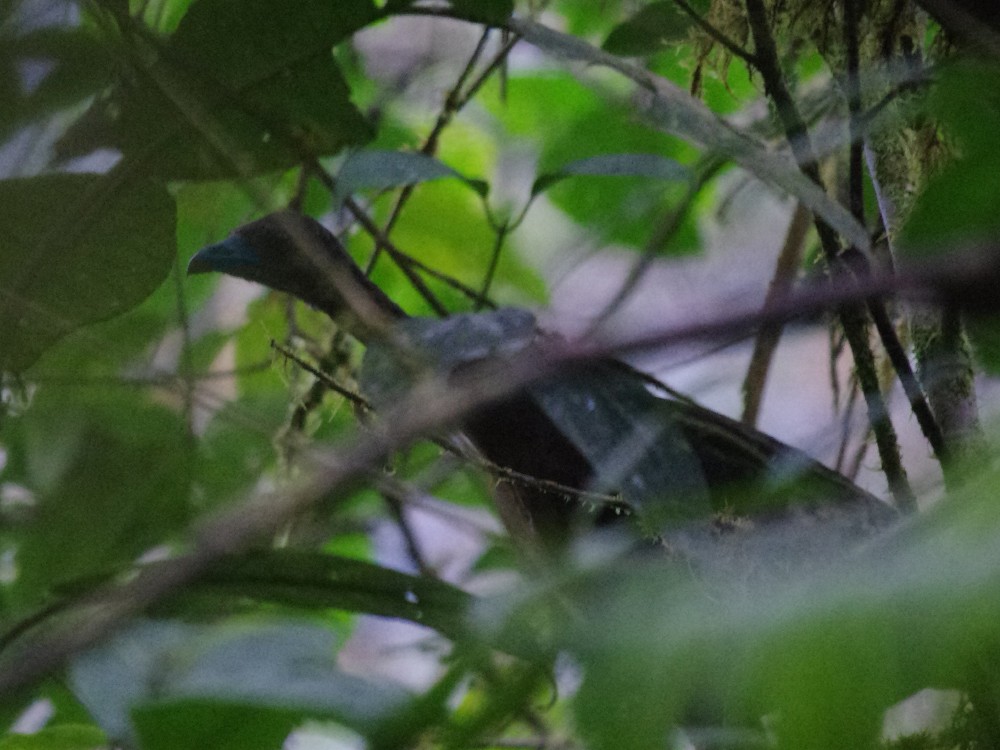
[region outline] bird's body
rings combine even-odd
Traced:
[[[463,421],[462,428],[483,455],[496,465],[569,488],[615,492],[641,511],[646,532],[661,534],[685,521],[719,512],[775,517],[795,506],[801,509],[827,503],[852,510],[862,526],[882,526],[896,516],[892,508],[804,454],[764,434],[690,402],[657,398],[637,375],[622,363],[601,359],[476,410]],[[217,271],[247,279],[293,295],[344,323],[348,331],[369,344],[366,367],[399,341],[388,335],[395,330],[426,356],[430,366],[447,372],[503,348],[523,346],[537,334],[532,317],[521,310],[451,318],[449,323],[408,319],[404,312],[363,275],[334,236],[313,219],[284,210],[237,229],[227,240],[199,251],[189,264],[189,273]],[[581,516],[578,502],[541,484],[527,482],[498,492],[499,513],[514,536],[533,536],[550,549],[561,546]],[[376,364],[376,372],[392,365]]]

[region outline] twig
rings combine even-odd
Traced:
[[[415,533],[409,523],[404,511],[402,499],[389,488],[381,486],[380,493],[396,524],[404,541],[404,545],[408,556],[421,575],[432,578],[437,578],[437,573],[427,563],[421,549]]]
[[[756,426],[769,369],[784,326],[780,324],[761,327],[754,342],[754,347],[742,387],[744,406],[741,421],[748,426]],[[803,250],[811,218],[809,211],[800,204],[796,204],[764,303],[765,307],[773,304],[788,293],[792,286],[802,261]]]
[[[510,51],[520,38],[516,35],[511,35],[484,70],[463,94],[462,89],[475,67],[485,47],[491,29],[485,29],[466,65],[445,100],[445,104],[419,152],[429,156],[436,153],[440,136],[456,115],[480,89],[487,79],[507,57]],[[415,189],[415,185],[407,185],[401,191],[382,232],[382,236],[388,237],[395,225],[402,211]],[[385,247],[396,264],[405,263],[387,242],[385,245],[378,244],[365,269],[366,274],[370,273],[377,261],[380,247]],[[484,296],[470,289],[467,296],[474,301],[478,310],[485,306],[494,307]]]
[[[437,445],[468,463],[499,478],[513,482],[519,485],[538,489],[545,492],[579,500],[590,504],[616,508],[625,513],[632,513],[632,507],[618,495],[594,492],[580,489],[571,486],[519,472],[463,450],[449,440],[435,439]],[[312,375],[321,383],[366,411],[374,411],[370,402],[361,395],[343,387],[326,373],[307,362],[292,351],[272,340],[271,347]],[[664,389],[673,392],[669,387],[651,376],[646,376],[647,380]]]
[[[869,344],[864,308],[854,302],[840,306],[839,316],[854,357],[857,374],[867,403],[869,418],[875,434],[884,471],[897,504],[901,509],[910,510],[915,508],[915,497],[903,467],[896,432],[892,425],[879,385],[872,351]],[[764,81],[765,90],[774,103],[785,130],[785,135],[802,172],[817,186],[822,186],[818,165],[811,144],[808,131],[785,83],[773,37],[771,33],[763,0],[745,0],[751,32],[755,43],[757,67]],[[838,238],[832,227],[817,215],[815,222],[821,245],[830,270],[840,268]]]
[[[270,343],[271,348],[313,376],[326,387],[343,397],[356,406],[368,411],[372,411],[372,405],[362,396],[341,385],[327,373],[305,361],[295,353],[286,347],[272,339]]]

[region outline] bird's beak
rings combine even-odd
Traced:
[[[187,269],[188,275],[211,272],[219,272],[240,276],[239,272],[258,267],[260,263],[260,258],[253,246],[237,233],[221,242],[206,246],[198,251],[190,260]]]

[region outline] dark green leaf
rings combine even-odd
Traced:
[[[94,34],[80,29],[44,28],[11,40],[5,40],[0,47],[0,87],[11,87],[8,91],[0,91],[4,105],[0,110],[0,137],[6,137],[17,127],[27,122],[34,121],[97,93],[112,82],[112,59],[107,49]],[[33,66],[38,71],[44,70],[43,77],[28,90],[24,90],[20,84],[21,74],[15,70],[22,65]]]
[[[993,125],[1000,117],[1000,67],[966,63],[946,70],[933,94],[931,104],[944,129],[958,140],[959,159],[946,167],[930,181],[913,208],[899,241],[902,253],[912,255],[937,255],[993,239],[1000,228],[1000,216],[996,209],[996,197],[1000,192],[1000,133]]]
[[[447,15],[467,20],[471,22],[495,25],[502,24],[512,13],[514,9],[514,0],[447,0],[446,6],[441,9]],[[429,4],[421,0],[389,0],[386,4],[386,13],[405,13],[409,10],[418,7],[422,8],[435,7],[435,3]]]
[[[24,370],[61,336],[83,325],[115,316],[137,305],[163,281],[170,269],[176,250],[174,236],[174,203],[162,185],[139,179],[122,179],[115,173],[102,177],[91,175],[54,175],[0,182],[0,239],[0,279],[0,370]]]
[[[117,147],[144,172],[172,178],[205,179],[220,177],[244,177],[301,163],[303,155],[327,155],[371,139],[371,127],[350,101],[348,88],[331,48],[365,25],[380,17],[369,0],[348,0],[335,4],[313,0],[294,0],[278,9],[266,0],[200,0],[192,5],[164,50],[162,59],[122,82],[112,98],[96,103],[94,109],[62,143],[61,155],[100,145],[89,133],[96,129],[109,146]]]
[[[288,549],[256,553],[243,557],[227,558],[212,568],[196,588],[222,595],[280,603],[290,606],[321,609],[332,608],[409,620],[427,626],[454,638],[466,630],[466,618],[473,599],[462,590],[437,580],[410,575],[359,560],[326,554]]]
[[[138,390],[120,390],[89,401],[83,387],[69,393],[52,386],[40,389],[29,411],[3,431],[3,441],[12,457],[4,477],[34,493],[33,522],[17,530],[19,575],[14,591],[30,603],[53,586],[72,579],[100,574],[134,560],[138,555],[176,533],[190,517],[191,456],[184,421],[178,414],[148,402]]]
[[[614,28],[603,43],[602,48],[611,53],[626,56],[638,56],[652,53],[661,50],[666,44],[684,39],[692,22],[691,18],[678,8],[674,0],[666,0],[648,4],[628,20]]]
[[[189,750],[193,748],[212,748],[216,750],[273,750],[284,747],[288,735],[309,716],[301,711],[257,705],[230,704],[224,701],[191,699],[176,699],[156,702],[138,706],[132,712],[137,735],[144,750]]]

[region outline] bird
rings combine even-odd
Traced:
[[[861,536],[894,523],[898,513],[893,507],[802,452],[766,434],[688,400],[662,398],[652,393],[646,380],[628,365],[606,357],[557,375],[473,411],[459,427],[490,464],[542,482],[500,482],[494,498],[500,518],[518,543],[548,552],[564,549],[585,525],[605,525],[624,508],[637,516],[644,533],[680,547],[690,546],[694,519],[709,519],[713,535],[727,526],[718,519],[751,517],[763,525],[795,517],[813,527],[817,517],[833,518],[847,536]],[[189,260],[188,274],[218,272],[260,284],[295,297],[322,312],[368,347],[360,381],[394,380],[392,352],[402,337],[419,346],[436,341],[438,362],[446,369],[463,367],[491,348],[502,350],[508,338],[535,339],[534,319],[529,312],[510,309],[454,316],[449,322],[411,317],[361,271],[339,240],[316,219],[287,208],[236,228],[225,240],[202,248]],[[612,503],[596,514],[581,512],[580,497],[595,489],[623,499],[622,507]]]

